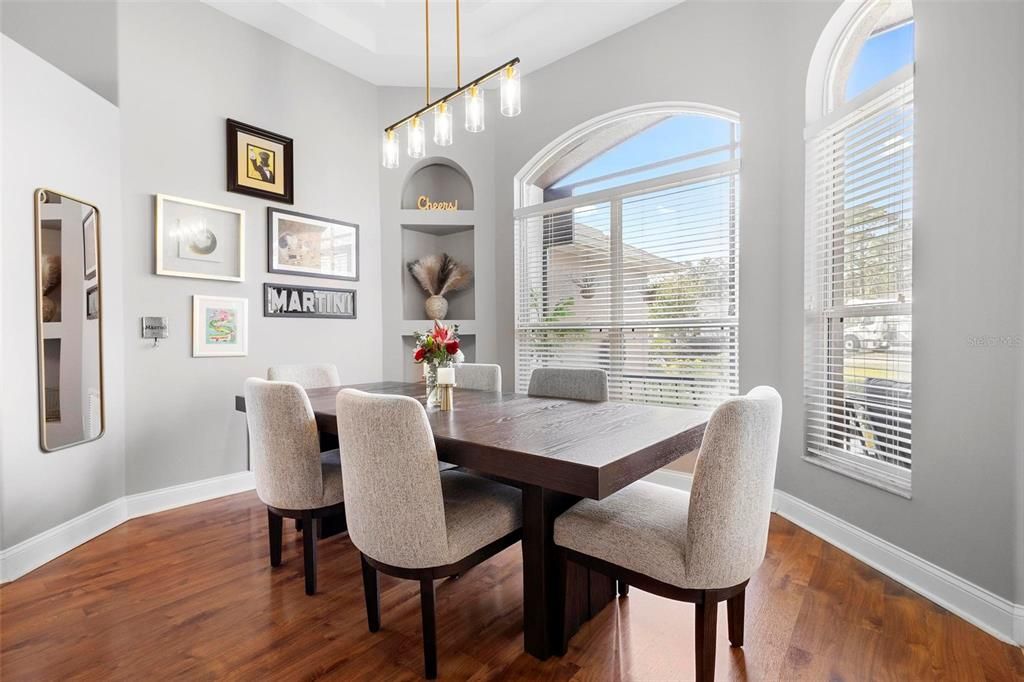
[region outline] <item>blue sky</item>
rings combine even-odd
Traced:
[[[863,92],[876,83],[908,64],[912,63],[914,58],[914,23],[910,22],[885,32],[877,34],[866,41],[851,71],[845,95],[848,100]]]

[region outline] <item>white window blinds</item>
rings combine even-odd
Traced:
[[[911,354],[913,142],[913,67],[908,67],[808,131],[807,154],[806,276],[805,383],[807,453],[887,487],[908,488],[911,463]]]
[[[739,160],[735,159],[703,168],[530,207],[516,211],[516,387],[525,392],[533,369],[541,367],[599,367],[608,371],[611,400],[709,408],[737,392],[737,213]]]

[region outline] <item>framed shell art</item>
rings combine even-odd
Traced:
[[[184,277],[240,282],[244,280],[244,249],[245,211],[167,195],[157,194],[156,199],[156,213],[155,258],[157,275]]]
[[[355,281],[359,280],[359,255],[358,226],[351,223],[268,207],[268,271],[273,273]]]
[[[234,120],[227,118],[227,190],[290,204],[294,203],[293,194],[293,139]]]
[[[248,300],[244,298],[221,297],[193,295],[193,357],[223,357],[247,355],[248,327]]]

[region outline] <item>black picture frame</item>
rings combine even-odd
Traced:
[[[87,289],[86,294],[86,320],[95,320],[99,319],[100,313],[100,304],[99,289],[98,284]]]
[[[267,211],[267,265],[268,273],[296,276],[309,277],[347,281],[359,281],[360,259],[360,252],[359,225],[354,223],[268,206]],[[275,219],[277,215],[326,223],[351,229],[354,233],[354,250],[353,263],[354,267],[352,276],[345,275],[329,274],[322,272],[306,272],[296,269],[284,269],[274,261],[279,246],[275,243],[278,237],[275,233]]]
[[[263,286],[263,317],[275,318],[336,319],[343,320],[352,320],[357,319],[357,291],[353,289],[345,289],[266,282]],[[287,290],[291,292],[328,292],[334,294],[349,294],[351,299],[351,314],[343,314],[312,312],[302,311],[270,312],[270,299],[271,293],[276,290]]]
[[[232,119],[226,119],[227,143],[226,167],[227,173],[227,191],[263,198],[287,204],[294,204],[293,151],[293,139],[273,132]],[[278,192],[242,184],[238,176],[238,137],[240,132],[281,146],[283,158],[275,167],[283,170],[282,192]]]

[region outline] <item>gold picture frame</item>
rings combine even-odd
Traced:
[[[155,271],[156,275],[239,282],[243,282],[245,274],[245,210],[163,194],[156,194],[155,199]]]

